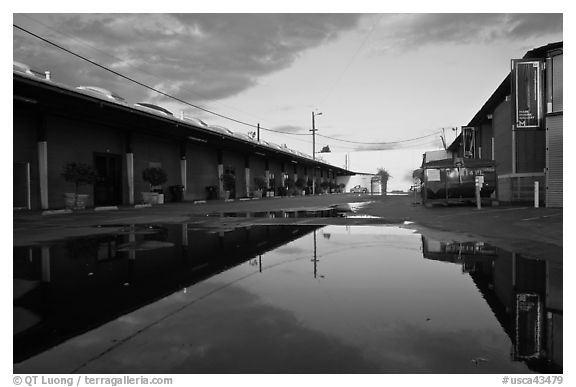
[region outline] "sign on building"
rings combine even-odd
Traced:
[[[541,69],[542,63],[537,60],[513,60],[513,76],[515,99],[515,124],[516,128],[540,128],[542,121],[542,74]]]
[[[462,127],[462,137],[463,153],[463,157],[468,158],[474,158],[476,154],[475,150],[476,148],[475,143],[476,131],[474,127]]]

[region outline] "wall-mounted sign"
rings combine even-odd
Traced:
[[[475,158],[475,148],[476,150],[475,141],[475,137],[476,129],[473,127],[462,127],[462,134],[463,156],[465,158]]]
[[[536,60],[527,61],[521,60],[514,60],[513,63],[514,77],[513,77],[515,97],[515,124],[516,128],[537,128],[541,127],[542,117],[542,101],[541,62]]]
[[[428,181],[441,181],[440,172],[440,170],[436,169],[427,169],[426,172],[426,176]]]

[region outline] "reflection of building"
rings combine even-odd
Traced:
[[[255,226],[226,230],[194,230],[191,225],[184,224],[159,227],[139,226],[128,226],[119,233],[73,239],[49,246],[14,247],[14,362],[21,361],[66,339],[82,333],[196,283],[256,257],[315,230],[321,226]]]
[[[562,272],[562,264],[546,260],[530,259],[478,242],[439,242],[422,236],[424,258],[455,263],[462,265],[463,271],[469,274],[513,343],[512,355],[515,360],[524,361],[531,369],[542,372],[561,372],[563,363],[562,345],[563,341]]]

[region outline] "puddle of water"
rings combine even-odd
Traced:
[[[381,217],[356,213],[369,202],[360,202],[358,203],[349,203],[326,208],[316,209],[283,210],[279,211],[267,211],[245,212],[233,212],[213,213],[206,215],[212,217],[252,218],[332,218],[337,217],[355,219],[379,219]]]
[[[344,214],[342,216],[348,219],[381,219],[381,217],[364,214],[348,213]]]
[[[185,225],[157,225],[152,228],[128,226],[111,235],[71,239],[46,246],[14,247],[14,355],[18,372],[145,373],[488,373],[562,372],[562,264],[527,258],[481,242],[449,243],[431,240],[404,228],[385,226],[253,226],[212,233]]]
[[[338,210],[334,208],[326,208],[322,209],[313,209],[291,210],[269,211],[243,212],[233,212],[213,213],[206,215],[212,217],[257,218],[316,218],[320,217],[325,218],[342,216]]]

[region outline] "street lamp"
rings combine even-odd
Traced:
[[[322,115],[322,112],[317,112],[316,114],[313,110],[312,115],[312,128],[310,131],[312,132],[313,142],[313,150],[312,155],[314,161],[315,159],[315,133],[317,130],[315,127],[315,116]],[[315,192],[315,165],[313,169],[312,193],[314,196]]]

